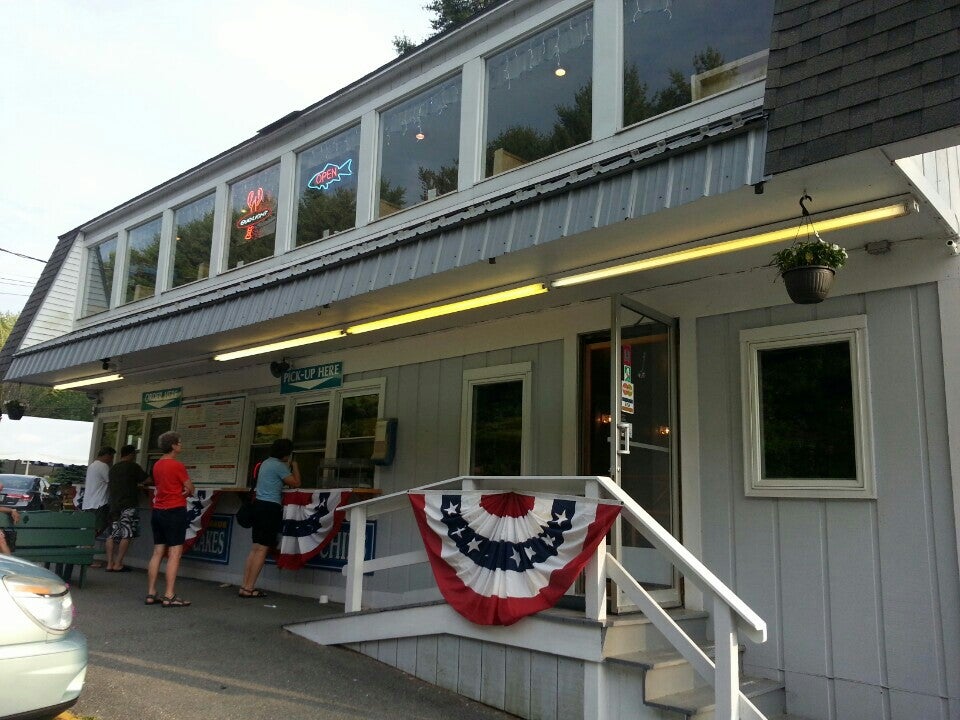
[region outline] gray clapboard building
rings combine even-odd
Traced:
[[[344,644],[456,691],[527,718],[799,717],[813,720],[960,719],[960,260],[960,3],[883,0],[505,0],[309,107],[288,114],[252,138],[62,235],[0,358],[5,382],[81,387],[97,402],[96,443],[139,444],[144,465],[157,458],[156,437],[174,427],[192,440],[191,471],[200,488],[241,488],[276,436],[292,437],[308,487],[361,487],[369,498],[367,558],[414,557],[423,547],[410,512],[377,513],[398,492],[462,476],[498,476],[513,490],[547,487],[624,498],[624,520],[558,609],[494,630],[459,621],[442,604],[428,564],[382,561],[372,575],[343,576],[336,565],[264,573],[266,587],[385,610],[295,629],[318,641]],[[792,302],[770,259],[775,251],[819,237],[849,253],[822,301]],[[186,559],[183,573],[237,583],[250,539],[225,521],[231,552],[217,563]],[[647,601],[671,619],[650,631],[635,609]]]

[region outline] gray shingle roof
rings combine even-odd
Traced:
[[[960,0],[777,0],[774,19],[765,104],[770,120],[765,171],[774,174],[960,125]]]

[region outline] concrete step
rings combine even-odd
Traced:
[[[709,685],[655,698],[647,698],[645,701],[648,705],[677,713],[681,716],[693,720],[714,720],[715,712],[714,690]],[[783,684],[769,679],[747,677],[741,678],[740,689],[767,718],[782,716],[784,708]]]

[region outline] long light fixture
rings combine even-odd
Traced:
[[[63,390],[103,383],[122,380],[123,376],[119,374],[110,374],[73,381],[54,385],[52,390]]]
[[[344,332],[340,329],[336,329],[301,337],[243,349],[215,355],[213,359],[219,361],[224,361],[266,353],[320,342],[344,336]]]
[[[549,288],[541,282],[512,289],[427,308],[351,326],[345,331],[349,334],[357,334],[450,314],[532,296],[547,292]]]
[[[716,243],[639,260],[555,279],[551,283],[554,288],[581,284],[664,266],[737,251],[778,242],[794,238],[803,229],[804,225],[762,233],[742,238]],[[821,233],[832,231],[899,217],[910,213],[910,207],[905,201],[896,204],[824,220],[818,220],[815,224],[816,230]]]

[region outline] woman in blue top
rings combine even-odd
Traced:
[[[267,594],[255,586],[265,561],[267,552],[276,545],[282,524],[282,492],[285,487],[296,488],[302,485],[297,461],[291,460],[293,445],[289,439],[282,438],[275,441],[271,448],[271,456],[260,464],[257,473],[252,531],[252,547],[245,564],[243,581],[238,594],[241,598],[265,598]]]

